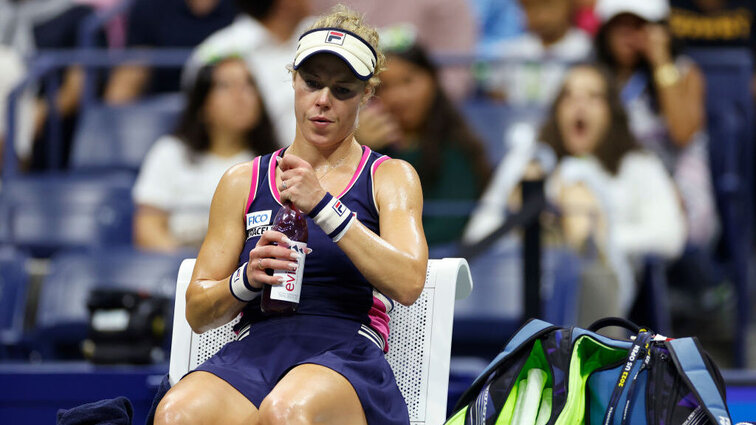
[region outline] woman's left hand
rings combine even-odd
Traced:
[[[278,188],[282,201],[289,200],[299,209],[305,213],[309,213],[323,198],[326,194],[320,183],[312,166],[305,160],[292,154],[288,154],[280,160],[278,164],[282,171],[280,175],[281,181]]]

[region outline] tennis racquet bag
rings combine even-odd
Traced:
[[[607,318],[598,321],[586,329],[575,327],[561,327],[539,320],[530,320],[512,336],[501,353],[490,363],[461,397],[446,425],[714,425],[732,425],[725,401],[725,384],[717,368],[695,338],[670,339],[641,328],[625,319]],[[636,336],[628,340],[612,339],[595,332],[609,325],[629,328]]]

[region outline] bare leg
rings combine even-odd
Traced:
[[[305,364],[296,367],[286,374],[267,397],[262,402],[260,408],[260,425],[284,424],[297,425],[313,424],[346,425],[368,425],[359,399],[354,389],[347,379],[338,373],[323,366],[312,364]]]
[[[250,401],[224,380],[210,373],[199,371],[186,376],[167,392],[157,407],[154,425],[191,424],[239,424],[254,425],[258,423],[258,410]]]

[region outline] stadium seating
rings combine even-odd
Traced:
[[[83,111],[74,137],[71,161],[71,168],[76,171],[104,171],[123,170],[137,173],[151,145],[161,136],[172,132],[184,103],[182,94],[176,93],[151,97],[131,104],[120,106],[112,106],[94,103]]]
[[[0,247],[0,359],[18,358],[22,357],[22,346],[24,334],[24,317],[26,308],[29,278],[26,268],[27,255],[11,247]]]
[[[6,181],[0,194],[0,242],[29,250],[34,257],[47,257],[59,249],[131,243],[133,206],[130,193],[133,177],[119,176],[93,178],[89,176],[40,175],[13,179]]]
[[[52,256],[49,272],[41,287],[33,335],[35,348],[43,359],[81,358],[80,343],[86,338],[89,319],[89,314],[86,303],[91,290],[95,288],[117,288],[128,289],[173,299],[175,277],[181,259],[185,255],[177,256],[139,251],[129,247],[67,251]]]

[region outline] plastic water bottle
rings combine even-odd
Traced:
[[[271,229],[283,233],[292,241],[290,249],[300,254],[297,270],[272,270],[272,274],[277,277],[283,277],[283,282],[279,285],[264,285],[261,303],[261,311],[267,314],[285,314],[295,312],[299,303],[305,259],[305,254],[308,237],[308,231],[306,219],[306,215],[287,201],[279,210],[274,219]]]

